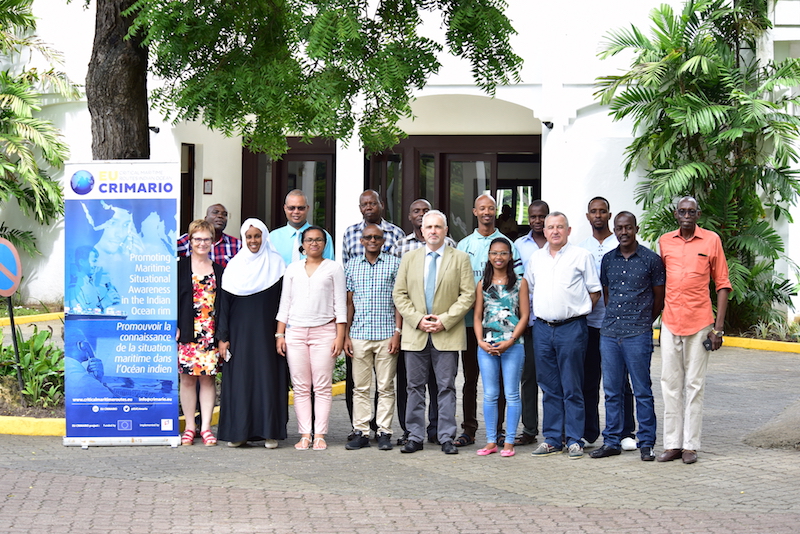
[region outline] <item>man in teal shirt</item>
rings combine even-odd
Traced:
[[[271,232],[269,236],[270,241],[282,257],[287,265],[306,256],[299,251],[300,245],[300,234],[311,225],[308,221],[309,208],[306,195],[300,189],[294,189],[287,194],[283,208],[287,218],[288,224]],[[334,253],[333,240],[326,230],[327,243],[323,252],[323,257],[334,261]]]

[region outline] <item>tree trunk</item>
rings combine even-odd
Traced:
[[[93,159],[148,159],[150,155],[147,92],[147,49],[141,45],[140,36],[125,40],[132,17],[122,17],[121,12],[133,5],[133,0],[96,0],[96,24],[93,49],[86,81],[86,92],[91,121]]]

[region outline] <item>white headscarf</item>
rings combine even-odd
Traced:
[[[286,267],[285,262],[269,240],[269,232],[265,224],[256,218],[246,219],[241,227],[242,249],[227,263],[222,281],[222,289],[237,296],[248,296],[262,291],[274,285],[283,275]],[[261,248],[255,254],[247,247],[245,234],[251,226],[260,230],[262,234],[262,241]]]

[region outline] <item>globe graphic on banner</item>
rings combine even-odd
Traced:
[[[70,181],[71,187],[74,192],[80,195],[84,195],[88,193],[92,190],[94,183],[94,179],[91,173],[84,170],[80,170],[73,174]]]

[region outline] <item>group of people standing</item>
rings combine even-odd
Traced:
[[[426,439],[450,455],[475,442],[477,429],[477,383],[482,375],[486,441],[476,454],[515,456],[515,446],[538,443],[538,389],[542,388],[542,442],[531,454],[542,457],[567,450],[569,458],[581,458],[585,444],[599,439],[600,378],[604,385],[606,413],[603,445],[590,453],[597,459],[639,448],[642,460],[655,460],[656,422],[650,378],[653,321],[662,313],[662,388],[665,400],[664,451],[657,460],[697,461],[707,350],[719,349],[730,282],[718,235],[696,226],[700,210],[694,198],[680,199],[674,213],[681,229],[660,238],[661,256],[638,244],[636,218],[629,212],[618,213],[610,230],[611,208],[604,197],[590,200],[587,215],[593,235],[578,246],[569,243],[569,219],[539,199],[528,208],[531,231],[512,242],[496,228],[497,206],[491,195],[480,195],[473,205],[479,227],[458,244],[448,237],[447,217],[422,198],[410,204],[408,218],[414,231],[408,235],[384,219],[379,193],[368,189],[358,198],[362,220],[345,231],[340,264],[335,262],[331,235],[307,222],[308,202],[301,190],[289,192],[283,205],[289,224],[270,233],[260,220],[247,219],[240,230],[246,246],[222,232],[228,217],[221,205],[211,206],[206,220],[194,221],[179,243],[179,279],[179,348],[183,413],[194,413],[200,382],[201,436],[206,445],[217,444],[209,426],[214,402],[214,374],[223,367],[218,438],[234,446],[262,439],[269,449],[286,437],[288,375],[291,379],[300,438],[294,448],[324,450],[331,404],[331,378],[335,360],[342,351],[347,357],[347,406],[353,428],[344,447],[352,451],[369,446],[372,430],[380,450],[392,450],[395,406],[403,433],[396,443],[404,454],[420,451]],[[460,358],[464,377],[461,432],[457,425],[455,384]],[[188,417],[182,443],[191,445],[197,432],[194,420]],[[713,316],[708,287],[713,280],[717,293],[717,317]],[[376,391],[374,403],[369,393],[374,382]]]

